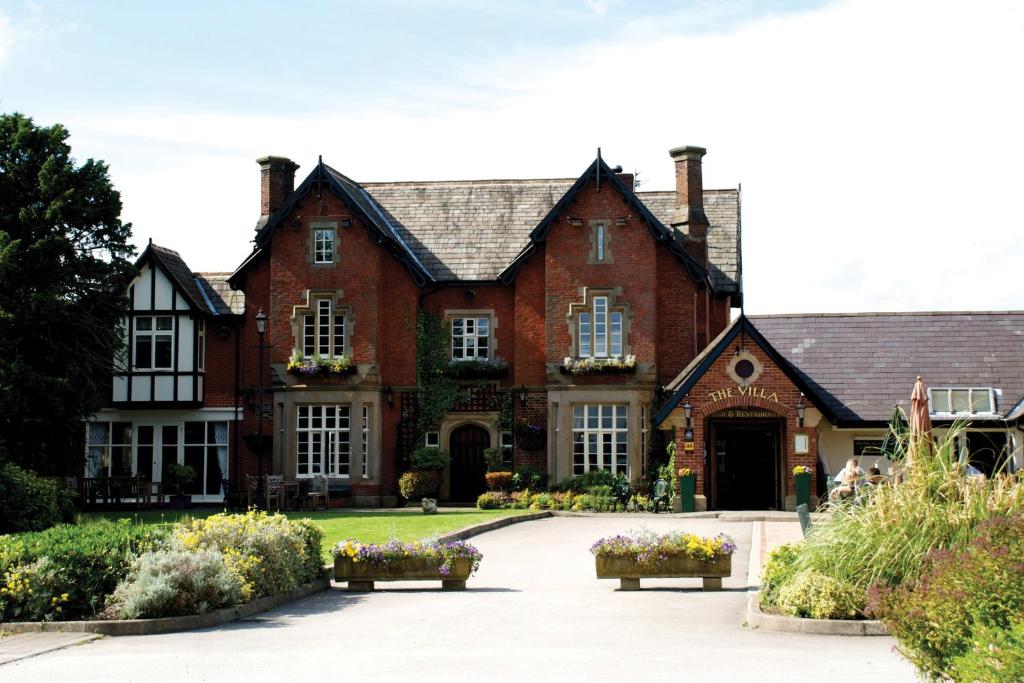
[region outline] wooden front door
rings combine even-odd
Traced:
[[[465,425],[453,431],[450,437],[450,452],[451,456],[449,500],[455,502],[475,503],[476,499],[486,488],[484,476],[487,469],[483,450],[491,446],[488,430],[476,425]]]

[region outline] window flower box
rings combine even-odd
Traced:
[[[315,377],[329,377],[354,375],[357,371],[357,367],[348,356],[331,359],[323,358],[316,355],[309,359],[303,358],[300,351],[295,350],[289,360],[286,367],[287,371],[294,376],[306,378]]]
[[[605,359],[583,358],[577,359],[569,357],[564,358],[560,368],[561,372],[572,375],[590,375],[635,373],[637,368],[637,361],[635,355],[630,355],[623,358],[609,358]]]
[[[731,576],[731,556],[736,548],[735,544],[728,536],[721,534],[712,538],[705,538],[682,532],[674,532],[661,536],[650,533],[623,535],[600,539],[592,546],[591,551],[595,556],[596,578],[619,578],[621,590],[640,590],[640,578],[703,578],[703,590],[721,590],[721,578]]]
[[[457,380],[466,379],[497,379],[505,376],[509,368],[508,362],[501,358],[481,359],[452,360],[445,372],[447,376]]]
[[[341,542],[334,548],[334,577],[336,581],[347,581],[349,591],[373,591],[375,581],[441,580],[443,590],[464,590],[468,579],[479,567],[482,555],[475,547],[463,541],[444,543],[433,541],[419,541],[411,543],[402,543],[394,539],[383,545],[371,545],[349,540]]]

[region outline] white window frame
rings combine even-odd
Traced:
[[[346,310],[339,311],[335,302],[328,298],[313,299],[310,309],[304,311],[299,322],[303,358],[309,359],[315,356],[322,358],[340,358],[345,355],[348,329]]]
[[[607,295],[594,296],[589,307],[577,312],[577,358],[608,359],[624,357],[624,311],[610,307],[610,299]]]
[[[440,433],[437,431],[429,431],[424,433],[424,446],[428,448],[440,448]]]
[[[606,226],[603,222],[597,224],[596,231],[596,261],[604,261],[605,257],[605,236]]]
[[[365,403],[362,407],[362,424],[361,461],[361,474],[362,478],[366,479],[370,478],[369,465],[370,438],[372,418],[372,406]]]
[[[205,319],[200,319],[196,321],[197,329],[197,370],[204,373],[206,368],[205,362],[206,344],[206,323]]]
[[[963,415],[991,415],[996,414],[996,390],[991,387],[934,387],[928,389],[929,407],[930,413],[934,415],[948,415],[952,416]],[[961,392],[968,391],[968,410],[953,410],[953,392]],[[987,395],[988,399],[988,410],[974,410],[975,393]],[[934,410],[935,396],[943,393],[949,410]]]
[[[461,315],[450,318],[451,331],[451,356],[453,361],[486,360],[491,357],[491,331],[493,326],[490,317],[486,315]],[[481,353],[481,341],[485,342]],[[480,332],[482,326],[484,331]]]
[[[499,447],[501,455],[501,462],[502,466],[511,468],[514,463],[514,446],[513,431],[499,431]]]
[[[580,474],[597,469],[603,469],[616,475],[621,474],[630,477],[628,444],[629,424],[629,406],[625,404],[588,404],[574,404],[572,413],[573,473]]]
[[[315,264],[334,264],[335,247],[337,236],[335,228],[327,226],[313,226],[313,244],[314,258],[313,260]]]
[[[324,475],[330,478],[349,479],[351,446],[351,407],[347,404],[303,404],[296,407],[296,478],[309,478],[319,475]]]
[[[147,371],[174,370],[174,360],[176,315],[138,315],[134,317],[132,336],[132,359],[133,369]],[[156,347],[158,338],[166,338],[170,346],[169,361],[166,366],[158,366],[156,362],[157,358]],[[147,366],[140,366],[138,354],[138,340],[144,337],[149,339],[149,357]],[[160,320],[170,320],[170,329],[157,329]],[[150,328],[139,330],[139,323],[144,320],[150,321]]]

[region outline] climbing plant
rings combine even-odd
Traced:
[[[416,375],[418,391],[417,398],[418,409],[417,428],[421,437],[424,432],[437,430],[446,413],[454,406],[459,394],[459,387],[455,380],[445,374],[449,364],[448,339],[444,323],[439,315],[428,311],[420,311],[417,316],[416,327]]]

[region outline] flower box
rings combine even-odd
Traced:
[[[441,580],[443,590],[464,590],[473,568],[473,561],[468,558],[459,558],[450,562],[450,567],[447,577],[441,573],[444,558],[429,558],[411,557],[391,560],[383,564],[374,564],[344,556],[337,556],[334,565],[334,577],[336,581],[348,581],[348,591],[373,591],[375,581],[424,581]]]
[[[508,363],[501,358],[487,360],[483,359],[453,360],[445,371],[445,375],[457,380],[497,379],[505,376],[509,369]]]
[[[613,374],[632,374],[637,372],[637,362],[635,356],[630,355],[624,358],[598,359],[585,358],[581,359],[576,359],[569,357],[564,358],[559,368],[562,373],[577,376]]]
[[[731,575],[731,556],[737,547],[731,538],[723,534],[710,538],[704,538],[688,533],[677,531],[659,536],[649,531],[600,539],[590,548],[595,557],[597,578],[620,578],[620,590],[640,590],[640,578],[703,578],[703,590],[721,590],[721,579]]]

